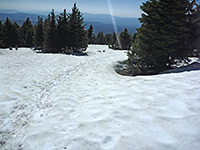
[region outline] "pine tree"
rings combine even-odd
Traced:
[[[137,35],[137,32],[135,32],[132,37],[132,43],[134,43]]]
[[[16,46],[20,45],[20,38],[19,34],[21,34],[19,32],[20,28],[18,24],[15,22],[13,24],[13,38],[12,36],[13,41],[13,45]]]
[[[195,11],[195,15],[194,24],[196,24],[196,28],[194,29],[193,27],[195,34],[196,32],[195,36],[196,34],[196,41],[194,43],[194,48],[196,48],[198,52],[199,57],[200,55],[200,4],[198,4]]]
[[[190,42],[189,42],[191,45],[191,51],[194,52],[195,55],[199,55],[200,57],[200,4],[198,4],[196,0],[193,0],[191,3],[190,9],[191,13],[190,15],[189,13],[190,17],[190,26],[191,30],[192,38],[190,38]]]
[[[44,23],[44,31],[48,25],[50,21],[50,19],[51,17],[49,13],[48,16],[45,20]]]
[[[109,45],[109,47],[112,43],[112,34],[106,34],[105,37],[105,44]]]
[[[94,44],[94,36],[93,29],[94,29],[92,25],[91,24],[87,32],[88,40],[89,40],[88,43],[90,44]]]
[[[58,31],[57,29],[58,33],[58,39],[59,45],[58,43],[59,49],[60,49],[64,48],[70,44],[68,43],[70,36],[69,38],[69,33],[68,20],[67,16],[66,9],[64,9],[64,12],[59,15],[58,18],[58,25],[57,27]]]
[[[126,27],[123,32],[120,33],[120,39],[121,45],[121,49],[128,50],[130,50],[131,44],[131,36],[128,31]]]
[[[99,32],[97,35],[97,44],[101,44],[101,45],[105,44],[104,37],[104,33],[103,32]]]
[[[112,43],[110,47],[110,48],[115,49],[119,49],[119,46],[117,42],[117,37],[118,35],[114,32],[113,31],[112,38]]]
[[[41,47],[42,49],[43,45],[43,40],[44,42],[43,37],[43,21],[42,17],[39,17],[38,15],[38,20],[36,25],[35,28],[35,29],[34,44],[36,48]]]
[[[93,44],[97,44],[97,35],[95,33],[93,36]]]
[[[71,50],[76,51],[81,51],[86,49],[87,47],[88,42],[87,39],[87,33],[84,29],[85,26],[83,21],[83,17],[81,13],[77,7],[75,2],[73,9],[72,7],[72,13],[68,15],[69,21],[68,26],[69,24],[69,42],[68,46]]]
[[[117,36],[115,32],[113,32],[112,36],[113,42],[112,40],[113,44],[112,42],[113,46],[117,41]]]
[[[6,20],[3,27],[3,47],[7,47],[7,48],[11,46],[12,46],[12,40],[11,42],[12,36],[12,29],[13,27],[11,22],[8,17],[7,19],[6,17]]]
[[[19,27],[15,22],[14,24],[8,19],[10,18],[6,18],[6,20],[3,27],[3,31],[2,36],[3,37],[2,41],[3,39],[2,43],[2,47],[14,47],[14,46],[19,44],[19,32],[18,34]]]
[[[26,20],[22,25],[20,29],[20,34],[22,42],[21,40],[21,46],[23,46],[28,47],[33,46],[33,27],[31,22],[29,18],[26,19]]]
[[[109,47],[112,49],[117,50],[122,49],[121,45],[118,44],[121,44],[120,41],[119,35],[118,34],[114,32],[112,35],[112,43]]]
[[[43,52],[48,53],[57,53],[61,51],[59,48],[58,44],[57,35],[57,27],[55,17],[54,10],[53,8],[51,12],[49,16],[48,14],[48,19],[46,19],[45,23],[44,38],[43,48]]]
[[[0,48],[4,47],[3,46],[3,25],[1,21],[0,22]]]
[[[140,21],[142,24],[141,28],[137,30],[138,32],[134,43],[132,47],[131,53],[128,54],[129,58],[129,66],[139,74],[147,74],[156,73],[167,69],[171,67],[176,63],[176,60],[186,60],[187,56],[189,52],[188,42],[191,37],[190,32],[190,28],[188,28],[188,16],[187,18],[189,2],[188,0],[172,0],[168,1],[162,0],[150,0],[142,4],[141,8],[144,12]]]

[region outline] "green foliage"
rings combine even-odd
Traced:
[[[196,7],[194,15],[195,17],[194,18],[194,22],[195,28],[193,28],[194,30],[195,35],[196,39],[194,42],[194,48],[196,48],[200,56],[200,4]]]
[[[112,43],[112,34],[106,34],[104,39],[105,41],[106,46],[107,45],[111,45]]]
[[[10,47],[14,47],[14,46],[19,44],[19,27],[16,23],[12,23],[7,17],[6,20],[3,26],[4,27],[1,27],[3,32],[1,33],[2,35],[1,43],[1,47],[6,47],[6,48]]]
[[[104,45],[105,44],[104,39],[104,33],[103,32],[99,32],[97,35],[96,42],[96,44],[99,44]]]
[[[58,39],[57,38],[59,49],[61,49],[67,46],[68,45],[69,45],[68,41],[69,37],[70,39],[69,34],[68,19],[66,11],[66,9],[64,9],[64,12],[59,15],[58,18],[58,27],[57,25]]]
[[[110,46],[109,44],[109,47],[116,50],[116,49],[120,49],[120,48],[117,41],[117,35],[118,37],[117,33],[114,32],[112,35],[112,42]]]
[[[3,25],[1,21],[0,22],[0,47],[3,47]]]
[[[3,47],[8,47],[13,46],[11,39],[12,39],[13,30],[13,26],[10,20],[8,19],[10,18],[6,18],[6,20],[3,27]]]
[[[137,30],[136,38],[133,43],[131,52],[128,54],[129,58],[128,60],[130,68],[137,68],[139,74],[150,74],[159,72],[167,69],[172,67],[172,65],[176,64],[176,60],[186,60],[188,55],[190,52],[190,45],[189,40],[191,37],[191,28],[189,28],[189,20],[188,16],[189,12],[188,8],[190,4],[188,0],[172,0],[168,1],[162,0],[150,0],[142,4],[141,8],[143,11],[142,17],[139,19],[142,24],[141,28]]]
[[[125,28],[123,32],[120,33],[120,39],[121,45],[121,49],[126,50],[130,50],[131,44],[131,36],[126,28]]]
[[[59,47],[58,49],[57,34],[57,27],[55,17],[54,10],[52,9],[51,13],[48,17],[45,22],[44,40],[43,45],[43,52],[48,53],[56,53],[60,51]]]
[[[26,19],[26,20],[22,25],[20,29],[21,45],[22,46],[28,47],[33,46],[33,26],[29,18]]]
[[[68,24],[69,30],[69,38],[70,36],[68,43],[68,47],[74,51],[81,51],[86,49],[87,47],[88,42],[87,39],[87,33],[84,29],[85,26],[83,21],[83,17],[81,13],[77,7],[75,2],[73,9],[72,7],[72,13],[68,15],[69,20]]]
[[[87,32],[88,40],[89,40],[88,43],[90,44],[94,44],[95,40],[94,42],[95,38],[94,40],[93,26],[91,24]]]
[[[191,45],[191,49],[196,51],[195,53],[200,56],[200,4],[199,4],[194,0],[193,0],[190,7],[191,14],[190,15],[190,25],[192,37],[190,40]]]
[[[26,19],[26,20],[22,25],[20,29],[20,33],[21,39],[20,37],[21,41],[21,46],[28,47],[35,45],[33,43],[33,27],[31,22],[29,18]]]
[[[43,47],[43,40],[44,42],[43,37],[43,19],[42,18],[38,16],[38,21],[35,27],[35,32],[34,41],[35,47],[39,48],[37,47]]]
[[[0,23],[0,47],[11,47],[22,46],[29,47],[34,45],[36,48],[41,47],[43,50],[43,52],[50,53],[57,53],[62,52],[65,50],[75,51],[77,52],[82,51],[87,49],[88,43],[88,35],[90,36],[90,43],[94,43],[95,38],[93,34],[93,28],[91,24],[90,34],[89,34],[84,30],[85,26],[83,21],[83,17],[79,10],[76,6],[76,3],[72,9],[72,13],[67,14],[65,9],[63,13],[59,14],[57,20],[53,10],[48,16],[48,17],[43,24],[43,19],[40,17],[38,17],[38,20],[34,28],[29,18],[28,17],[20,28],[17,23],[13,23],[7,18],[4,24]]]
[[[132,43],[134,43],[137,35],[137,32],[133,34],[132,39]]]
[[[113,39],[112,43],[112,47],[117,41],[117,34],[114,32],[112,35],[112,39]]]
[[[12,40],[13,44],[11,45],[15,46],[20,45],[20,35],[19,31],[20,33],[20,28],[18,24],[15,22],[13,24],[13,37],[12,35],[13,41]]]

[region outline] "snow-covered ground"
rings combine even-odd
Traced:
[[[114,70],[113,67],[117,61],[125,60],[127,57],[125,51],[114,51],[107,48],[107,46],[89,46],[88,52],[88,56],[77,56],[57,54],[39,54],[25,48],[21,48],[17,51],[13,50],[12,51],[0,49],[0,150],[60,150],[64,149],[71,150],[171,150],[200,150],[200,71],[195,71],[148,76],[128,77],[118,75]],[[105,50],[106,52],[97,52]]]

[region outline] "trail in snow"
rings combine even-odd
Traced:
[[[0,50],[0,61],[3,62],[0,66],[1,87],[0,96],[1,100],[0,103],[1,109],[0,113],[1,117],[0,132],[0,149],[45,150],[58,150],[62,149],[75,150],[79,149],[86,150],[94,149],[99,150],[109,149],[110,150],[155,149],[187,149],[198,150],[200,146],[199,136],[200,138],[200,97],[199,93],[200,87],[200,82],[198,78],[200,71],[185,72],[177,74],[168,74],[144,77],[124,77],[116,74],[113,68],[113,64],[117,61],[126,59],[126,53],[123,51],[113,51],[104,46],[90,46],[88,50],[89,56],[82,57],[54,54],[37,54],[27,49],[21,49],[18,51],[12,51]],[[97,51],[106,49],[106,53],[100,53]]]

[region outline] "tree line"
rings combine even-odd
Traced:
[[[128,54],[128,58],[127,62],[129,69],[130,74],[134,75],[143,74],[155,74],[162,71],[172,68],[178,63],[183,61],[188,62],[188,56],[194,55],[194,53],[200,54],[200,7],[199,3],[195,0],[172,0],[168,1],[164,0],[149,0],[143,3],[141,7],[140,7],[144,13],[142,15],[140,19],[139,19],[142,25],[137,31],[135,39],[130,52]]]
[[[79,52],[84,50],[87,48],[88,44],[87,31],[84,29],[85,25],[83,20],[83,16],[77,7],[75,2],[71,13],[67,13],[65,10],[57,16],[55,14],[53,8],[49,15],[48,15],[47,19],[43,20],[43,18],[39,17],[37,22],[34,26],[28,17],[21,27],[15,22],[13,24],[7,17],[4,23],[0,22],[0,47],[4,48],[13,47],[33,47],[33,46],[37,49],[41,49],[45,52],[50,53],[57,53],[70,50]]]
[[[99,32],[96,36],[93,32],[93,27],[91,24],[88,30],[84,30],[85,26],[83,21],[83,17],[75,3],[72,9],[72,13],[67,13],[65,9],[63,12],[56,16],[53,9],[44,21],[42,17],[38,16],[38,21],[34,26],[31,21],[28,17],[25,22],[20,27],[16,22],[12,23],[7,17],[4,23],[0,22],[0,48],[17,47],[35,47],[35,49],[40,49],[44,52],[50,52],[57,53],[69,50],[76,51],[81,51],[86,49],[89,44],[96,44],[109,45],[110,48],[115,49],[121,49],[130,50],[131,44],[133,43],[134,37],[129,32],[126,28],[118,35],[117,33],[109,34],[104,34],[103,32]],[[121,42],[121,48],[117,41],[117,37],[119,37]]]
[[[100,30],[96,36],[93,32],[93,27],[91,24],[88,30],[87,29],[88,36],[88,40],[89,44],[93,44],[108,45],[109,47],[110,48],[115,49],[130,50],[132,44],[135,39],[135,34],[131,35],[131,34],[126,28],[119,34],[114,32],[113,34],[109,33],[105,34],[101,31]],[[117,36],[118,37],[120,41],[120,46],[117,40]]]

